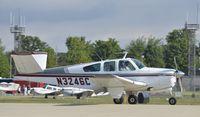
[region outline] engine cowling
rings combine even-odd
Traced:
[[[137,96],[138,96],[138,103],[141,104],[145,104],[149,103],[149,93],[145,92],[139,92]]]

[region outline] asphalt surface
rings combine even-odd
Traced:
[[[93,105],[75,105],[55,104],[33,104],[27,103],[29,104],[17,103],[0,103],[0,117],[60,117],[58,116],[66,117],[200,117],[200,106],[180,105],[170,106],[172,105],[130,105],[126,104],[120,105],[111,104]]]

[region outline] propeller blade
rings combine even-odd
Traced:
[[[179,78],[177,79],[179,84],[181,93],[183,92],[183,88],[181,78]]]
[[[174,57],[174,62],[176,70],[175,75],[176,73],[177,83],[179,86],[181,94],[182,94],[183,90],[182,81],[181,82],[181,77],[184,76],[184,72],[179,71],[178,68],[176,60],[176,57]]]

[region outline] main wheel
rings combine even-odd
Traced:
[[[131,104],[137,104],[137,97],[134,95],[129,95],[128,99],[128,103]]]
[[[139,93],[138,96],[138,103],[143,104],[144,102],[144,97],[143,93]]]
[[[176,100],[174,97],[171,97],[168,102],[169,102],[170,105],[175,105],[177,101]]]
[[[113,101],[115,104],[122,104],[124,100],[124,98],[122,96],[121,98],[117,99],[119,98],[114,98]]]

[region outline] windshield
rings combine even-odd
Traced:
[[[132,59],[132,60],[138,67],[140,69],[144,68],[145,66],[142,62],[136,59]]]

